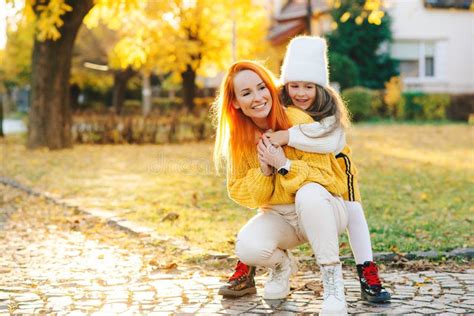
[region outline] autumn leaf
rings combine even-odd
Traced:
[[[171,270],[177,268],[178,266],[176,262],[164,262],[164,263],[155,258],[151,260],[150,259],[149,264],[152,266],[156,267],[156,269],[165,270]]]
[[[178,219],[179,218],[179,214],[174,212],[170,212],[172,213],[168,213],[165,217],[163,217],[161,221],[163,222],[166,221],[174,221]]]
[[[98,279],[96,280],[97,284],[98,284],[102,286],[107,286],[107,282],[105,280],[101,279]]]

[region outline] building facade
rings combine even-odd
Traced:
[[[390,53],[393,58],[400,61],[400,74],[406,91],[438,92],[443,93],[474,93],[474,5],[472,0],[384,0],[385,7],[392,19],[392,30],[393,42],[390,46]],[[275,23],[269,34],[270,41],[276,46],[285,46],[293,36],[307,32],[311,29],[311,34],[321,36],[331,31],[329,9],[325,0],[274,0],[280,10],[275,13]],[[307,14],[311,8],[312,14]]]
[[[400,72],[406,90],[429,92],[462,93],[474,93],[474,13],[472,9],[472,1],[434,0],[386,0],[387,10],[392,18],[392,30],[393,42],[391,46],[391,56],[400,61]]]

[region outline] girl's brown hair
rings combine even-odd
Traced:
[[[335,116],[336,122],[326,134],[331,133],[335,128],[341,127],[345,129],[350,127],[350,117],[349,112],[344,102],[339,94],[331,86],[325,87],[315,84],[316,88],[316,96],[314,101],[309,108],[305,110],[315,121],[319,121],[330,116]],[[281,86],[280,96],[282,104],[289,106],[293,105],[293,103],[287,89],[288,84]]]

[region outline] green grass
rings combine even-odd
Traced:
[[[6,114],[4,118],[7,119],[18,119],[22,120],[26,123],[28,116],[28,114],[24,112],[16,111],[15,112],[11,112]]]
[[[24,138],[9,136],[2,141],[2,174],[39,189],[75,199],[84,207],[98,207],[116,211],[119,215],[155,228],[158,232],[182,237],[201,247],[232,253],[236,233],[255,212],[238,206],[227,197],[224,177],[214,175],[212,161],[212,143],[178,145],[77,145],[72,149],[57,151],[40,150],[27,151],[22,144]],[[361,191],[375,251],[389,251],[448,250],[460,247],[473,247],[472,226],[474,210],[474,127],[460,124],[444,125],[364,124],[355,126],[349,133],[348,141],[354,151],[354,159],[359,169]],[[176,221],[161,221],[170,211],[180,215]],[[342,254],[349,253],[347,238],[343,236]],[[299,250],[308,255],[311,249],[302,245]]]

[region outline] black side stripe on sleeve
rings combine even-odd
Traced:
[[[355,201],[355,195],[353,181],[354,181],[353,176],[353,175],[350,170],[351,170],[351,163],[349,158],[345,154],[341,153],[340,153],[336,155],[337,160],[338,159],[343,157],[346,168],[347,179],[348,191],[348,195],[349,201]]]

